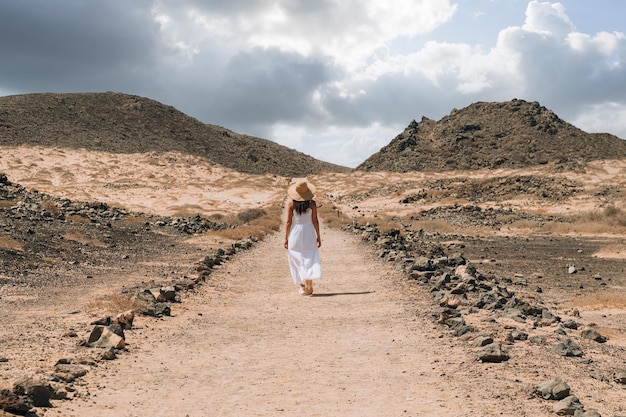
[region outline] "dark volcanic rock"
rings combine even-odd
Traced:
[[[626,157],[626,141],[609,134],[589,134],[562,120],[550,110],[535,102],[514,99],[507,102],[478,102],[460,110],[454,110],[438,122],[424,117],[420,122],[412,121],[406,129],[378,152],[358,166],[357,170],[402,172],[428,170],[440,171],[506,167],[525,167],[550,163],[570,168],[580,166],[591,160],[621,158]]]
[[[76,148],[117,153],[133,153],[177,151],[204,158],[210,161],[241,172],[256,174],[269,173],[286,176],[303,176],[323,171],[348,172],[348,168],[320,161],[312,157],[265,139],[239,134],[218,126],[205,124],[171,107],[147,98],[118,93],[31,94],[0,97],[0,146],[34,145],[39,146]]]

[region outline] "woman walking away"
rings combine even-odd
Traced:
[[[294,283],[300,285],[300,294],[305,295],[313,294],[312,280],[322,278],[319,248],[321,244],[321,239],[317,214],[317,207],[314,199],[315,187],[304,179],[299,179],[287,189],[287,193],[290,198],[287,208],[287,215],[284,247],[288,250],[288,259],[291,275]]]

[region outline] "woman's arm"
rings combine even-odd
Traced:
[[[317,247],[321,247],[321,237],[318,218],[317,213],[317,207],[315,201],[312,201],[311,203],[312,217],[312,221],[316,232],[317,238]]]
[[[285,235],[284,248],[288,250],[288,239],[293,219],[293,201],[288,202],[287,211],[287,217],[285,227]]]

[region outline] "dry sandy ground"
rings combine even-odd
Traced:
[[[127,332],[128,349],[118,360],[101,363],[76,383],[72,401],[54,401],[54,408],[36,410],[41,416],[330,416],[551,416],[553,404],[531,396],[532,386],[558,375],[566,380],[587,409],[597,409],[603,416],[626,415],[625,390],[581,376],[579,366],[568,359],[536,354],[538,350],[524,344],[512,346],[512,360],[501,364],[479,364],[469,339],[454,338],[433,318],[434,308],[428,288],[412,285],[389,264],[373,256],[371,248],[348,234],[324,227],[322,253],[324,276],[313,297],[301,297],[289,279],[281,231],[218,269],[196,293],[188,293],[181,304],[173,304],[173,316],[162,320],[138,317],[135,329]],[[257,177],[239,174],[179,154],[129,156],[34,148],[3,149],[0,166],[12,182],[72,200],[97,200],[135,210],[159,214],[232,213],[281,201],[288,179],[273,176]],[[94,319],[82,307],[106,288],[93,288],[93,293],[57,294],[23,312],[2,312],[11,325],[3,327],[0,332],[19,332],[20,320],[27,331],[42,326],[42,343],[34,349],[30,361],[17,354],[21,346],[2,346],[2,356],[20,357],[22,371],[46,373],[57,359],[68,353],[75,353],[74,340],[60,337],[67,329]],[[401,183],[397,193],[380,193],[360,200],[357,207],[348,200],[339,208],[352,216],[381,216],[385,213],[404,214],[397,198],[424,180],[423,175],[362,174],[326,175],[315,177],[324,199]],[[598,165],[583,178],[590,190],[608,183],[625,185],[626,169],[623,163]],[[569,201],[563,210],[583,210],[594,206],[593,198],[586,194],[577,201]],[[555,209],[532,200],[506,202],[548,213]],[[163,268],[188,268],[191,256],[164,261]],[[623,245],[607,247],[604,255],[624,259]],[[12,379],[0,371],[0,385],[8,385]],[[192,242],[201,255],[203,239]],[[76,314],[61,314],[70,309],[82,310]],[[109,285],[124,284],[120,276]],[[626,367],[624,355],[615,359]],[[482,326],[478,315],[472,325]],[[486,172],[461,174],[481,176]],[[15,361],[0,366],[17,366]]]

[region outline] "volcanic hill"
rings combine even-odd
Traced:
[[[239,134],[221,127],[203,123],[171,107],[147,98],[119,93],[57,93],[30,94],[0,97],[0,146],[16,146],[25,145],[66,148],[83,148],[88,150],[130,154],[135,153],[177,151],[205,158],[210,161],[243,173],[258,174],[273,174],[285,176],[303,176],[324,171],[337,172],[347,172],[348,168],[321,161],[307,155],[265,139]]]
[[[566,168],[577,168],[592,160],[626,158],[626,141],[607,133],[587,133],[560,119],[555,113],[536,102],[514,99],[507,102],[478,102],[460,110],[455,110],[437,122],[424,116],[420,122],[412,121],[406,129],[378,152],[358,166],[356,170],[401,172],[422,171],[470,170],[488,168],[519,168],[554,163]]]

